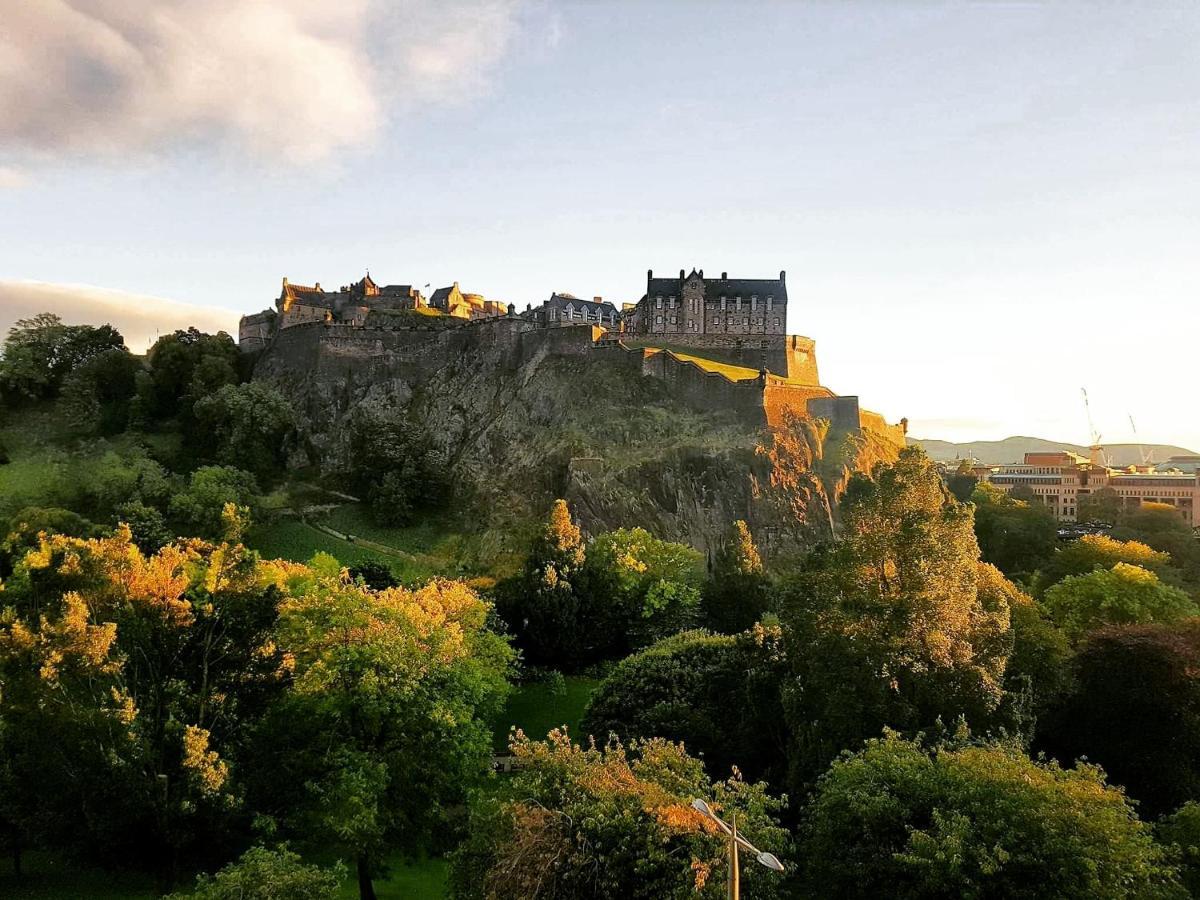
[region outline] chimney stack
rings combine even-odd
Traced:
[[[728,273],[724,271],[721,274],[721,279],[723,280],[727,280],[728,278]]]
[[[603,302],[602,296],[598,296],[598,295],[593,297],[593,302],[597,303],[598,304]]]

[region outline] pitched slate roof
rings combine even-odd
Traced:
[[[440,288],[434,291],[430,298],[430,304],[445,303],[456,286],[456,285]]]
[[[576,308],[583,309],[593,315],[599,313],[605,316],[616,315],[620,314],[614,305],[608,301],[597,302],[593,300],[584,300],[567,293],[555,292],[545,304],[548,307],[562,308],[569,304]]]
[[[723,296],[730,299],[757,297],[761,299],[771,296],[775,302],[787,302],[786,282],[782,279],[751,279],[733,278],[704,278],[706,300],[718,299]],[[647,296],[680,297],[682,285],[694,275],[700,274],[694,270],[683,278],[648,278]]]

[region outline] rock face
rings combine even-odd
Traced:
[[[664,538],[687,542],[702,550],[713,550],[737,518],[747,521],[767,553],[829,534],[832,508],[849,472],[896,454],[895,435],[856,431],[830,434],[824,423],[798,412],[766,415],[748,399],[753,383],[722,384],[713,396],[691,384],[684,398],[676,381],[644,375],[641,355],[596,347],[591,328],[546,329],[512,318],[488,320],[450,329],[377,329],[318,324],[282,330],[255,363],[254,377],[274,382],[297,408],[307,460],[331,475],[348,468],[347,418],[361,405],[400,410],[432,439],[449,473],[464,489],[481,528],[518,533],[542,518],[555,497],[566,497],[586,532],[639,525]]]

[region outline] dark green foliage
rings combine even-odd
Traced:
[[[1159,822],[1155,828],[1155,835],[1161,843],[1174,848],[1179,860],[1182,880],[1184,886],[1192,897],[1200,896],[1200,802],[1190,801]]]
[[[947,478],[947,485],[950,491],[959,502],[965,503],[970,501],[977,485],[980,480],[973,474],[970,460],[963,460],[959,465],[957,471]]]
[[[33,399],[46,399],[58,396],[64,381],[75,368],[91,357],[112,349],[125,350],[123,337],[112,326],[66,325],[56,314],[42,313],[30,319],[19,320],[10,328],[0,356],[0,394],[10,403]]]
[[[618,663],[593,694],[584,716],[583,733],[603,742],[613,732],[623,741],[656,736],[683,743],[692,754],[702,758],[713,777],[727,777],[735,766],[752,780],[782,781],[787,742],[779,689],[788,672],[779,627],[759,627],[738,636],[714,635],[699,630],[672,636]]]
[[[1101,771],[1084,764],[1071,771],[1033,762],[1018,749],[1006,746],[967,746],[929,751],[918,744],[890,736],[870,742],[861,752],[838,760],[821,780],[808,812],[800,850],[810,897],[911,899],[958,898],[1112,898],[1181,897],[1175,868],[1120,792],[1106,786]]]
[[[585,563],[586,554],[579,528],[573,523],[565,501],[557,500],[548,522],[534,542],[522,571],[496,587],[496,609],[512,631],[527,663],[573,672],[615,655],[623,645],[621,609],[611,601],[611,593],[600,590],[589,583]],[[610,590],[615,592],[611,582],[606,579]]]
[[[373,590],[383,590],[387,588],[399,586],[399,582],[391,568],[382,563],[367,561],[349,569],[349,574],[352,579],[360,581]]]
[[[971,499],[975,506],[975,531],[983,560],[999,568],[1006,576],[1013,577],[1022,573],[1031,573],[1042,566],[1053,555],[1057,540],[1057,526],[1052,513],[1038,501],[1022,500],[989,484],[981,484],[975,489]]]
[[[259,381],[239,385],[225,384],[213,393],[197,399],[193,409],[198,434],[202,436],[201,449],[204,454],[220,463],[250,472],[263,484],[279,479],[286,461],[285,444],[294,431],[294,416],[291,406],[279,391]]]
[[[741,632],[759,622],[770,607],[770,583],[748,528],[744,521],[737,521],[715,556],[709,578],[703,589],[703,611],[706,625],[714,631],[729,634]]]
[[[147,354],[148,376],[140,381],[138,393],[140,415],[152,420],[178,417],[191,435],[196,436],[192,416],[194,403],[216,392],[223,386],[237,383],[238,350],[231,337],[223,332],[213,335],[203,333],[193,327],[158,338]]]
[[[368,502],[378,523],[388,525],[407,525],[418,512],[434,509],[449,499],[453,486],[448,472],[446,459],[434,448],[427,434],[405,418],[403,411],[392,409],[382,410],[359,407],[349,425],[350,463],[350,485],[353,491]]]
[[[1124,786],[1150,817],[1163,814],[1190,800],[1200,800],[1200,619],[1172,626],[1146,625],[1107,628],[1090,634],[1075,654],[1074,688],[1046,716],[1038,745],[1064,762],[1083,756],[1104,767],[1113,782]]]
[[[81,362],[64,381],[62,389],[62,404],[72,422],[78,426],[100,435],[112,435],[125,431],[130,422],[131,410],[136,391],[138,373],[143,369],[142,361],[121,347],[102,351]]]
[[[114,518],[116,522],[125,524],[130,530],[132,540],[144,554],[152,554],[175,538],[166,522],[165,517],[161,511],[138,500],[132,500],[117,507]]]
[[[340,863],[328,869],[303,863],[299,855],[284,848],[273,851],[263,847],[255,847],[247,851],[235,862],[229,864],[213,875],[200,875],[192,892],[171,895],[167,900],[333,900],[345,875],[344,866]]]

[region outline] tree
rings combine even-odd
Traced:
[[[220,536],[224,530],[224,509],[229,504],[252,509],[258,498],[258,483],[252,474],[233,467],[221,466],[206,466],[193,471],[187,488],[174,496],[170,502],[170,515],[183,526],[184,531],[209,537]]]
[[[488,607],[462,582],[435,581],[413,592],[399,587],[377,592],[349,580],[331,558],[318,559],[289,578],[290,601],[284,606],[280,643],[294,661],[293,686],[262,736],[261,780],[254,791],[258,803],[292,835],[343,850],[355,859],[361,898],[374,898],[373,880],[386,851],[426,849],[446,807],[463,802],[466,790],[489,770],[491,741],[488,723],[498,713],[507,689],[506,675],[513,656],[504,641],[486,629]]]
[[[970,501],[979,481],[978,477],[974,473],[971,460],[963,459],[959,464],[954,474],[948,477],[947,484],[950,491],[959,502],[965,503]]]
[[[871,477],[855,476],[842,502],[843,535],[839,544],[816,551],[789,586],[780,616],[795,677],[785,701],[794,736],[793,768],[801,782],[820,773],[841,750],[854,747],[885,725],[911,731],[965,715],[972,721],[990,717],[1000,702],[1005,664],[1010,649],[1009,610],[1003,593],[978,591],[978,548],[972,527],[971,508],[953,500],[935,468],[918,448],[906,448],[894,465],[877,465]]]
[[[214,875],[199,875],[193,892],[173,895],[166,900],[334,900],[344,877],[344,867],[340,862],[328,869],[313,865],[304,864],[299,855],[283,847],[275,851],[262,847],[254,847],[244,853],[239,860],[226,866]]]
[[[94,354],[77,365],[64,380],[62,387],[63,404],[68,416],[76,425],[102,435],[111,435],[125,431],[130,422],[131,406],[136,393],[137,374],[142,371],[142,362],[122,346],[108,349]]]
[[[231,337],[223,332],[211,336],[192,327],[159,338],[147,353],[147,376],[139,385],[139,412],[150,419],[181,418],[185,427],[195,437],[204,437],[194,433],[192,414],[197,401],[217,391],[226,384],[237,384],[238,349]]]
[[[1123,785],[1151,816],[1171,811],[1188,800],[1200,800],[1200,623],[1195,619],[1176,625],[1136,625],[1105,628],[1088,635],[1075,656],[1073,688],[1047,715],[1037,745],[1065,762],[1082,755],[1104,767],[1113,782]]]
[[[1200,608],[1186,592],[1161,582],[1152,571],[1124,563],[1117,563],[1112,569],[1094,571],[1086,575],[1070,576],[1047,590],[1042,602],[1052,620],[1073,640],[1079,639],[1085,632],[1106,624],[1120,624],[1165,623],[1200,614]]]
[[[294,416],[291,406],[278,390],[259,381],[243,384],[225,384],[213,393],[201,397],[194,405],[194,415],[207,452],[220,463],[250,472],[263,484],[278,477],[286,462],[285,443],[294,430]]]
[[[1123,500],[1116,490],[1110,487],[1104,487],[1090,493],[1079,495],[1077,504],[1076,517],[1079,522],[1088,523],[1102,523],[1111,525],[1117,521],[1124,509]]]
[[[1035,601],[990,565],[980,563],[978,590],[981,598],[990,595],[984,605],[995,608],[1006,604],[1010,612],[1012,646],[1004,673],[1004,697],[1000,720],[1006,726],[1029,738],[1048,708],[1062,696],[1070,681],[1071,647],[1066,635],[1049,620]]]
[[[408,525],[418,513],[438,507],[451,496],[453,487],[443,458],[438,454],[428,435],[398,409],[383,409],[364,405],[357,408],[349,423],[350,486],[370,504],[373,514],[382,525]]]
[[[1126,512],[1120,518],[1111,535],[1116,539],[1140,541],[1159,551],[1169,553],[1174,565],[1182,571],[1186,580],[1193,589],[1200,589],[1200,544],[1195,533],[1184,520],[1177,508],[1169,504],[1143,503],[1138,509]]]
[[[702,558],[699,552],[686,545],[657,539],[643,528],[632,528],[602,533],[592,540],[587,547],[583,582],[594,603],[607,603],[621,620],[628,647],[638,648],[697,624],[700,614],[700,593],[698,589],[702,571]]]
[[[612,656],[623,640],[620,630],[621,612],[602,590],[594,590],[588,584],[585,569],[586,552],[580,530],[573,522],[566,500],[555,500],[547,523],[534,541],[521,573],[497,585],[497,611],[508,625],[528,662],[570,672]]]
[[[1044,590],[1068,577],[1087,574],[1099,569],[1108,570],[1119,563],[1125,563],[1151,571],[1174,582],[1182,577],[1171,565],[1171,558],[1169,554],[1156,551],[1147,545],[1137,541],[1120,541],[1106,535],[1085,535],[1055,550],[1054,554],[1038,574],[1037,585]]]
[[[19,320],[10,327],[0,358],[0,392],[11,402],[26,399],[44,399],[57,397],[67,375],[84,361],[95,355],[111,349],[125,350],[123,337],[111,326],[65,325],[59,316],[49,313],[40,313],[32,318]]]
[[[732,530],[716,554],[709,580],[703,589],[703,605],[706,624],[715,631],[726,633],[737,633],[751,627],[760,620],[770,605],[770,583],[765,574],[762,562],[746,523],[740,520],[734,522]]]
[[[36,795],[18,799],[27,822],[41,843],[112,863],[157,869],[162,887],[169,888],[181,865],[203,864],[223,855],[247,828],[233,776],[249,737],[285,681],[284,657],[273,641],[280,594],[276,579],[239,545],[187,541],[145,557],[131,542],[128,530],[120,527],[111,536],[94,540],[51,535],[25,557],[6,584],[7,613],[0,623],[0,679],[5,685],[5,703],[0,709],[0,739],[16,783],[40,788]]]
[[[1174,848],[1180,859],[1182,882],[1191,897],[1200,896],[1200,802],[1190,801],[1159,822],[1156,828],[1156,835],[1161,843]]]
[[[975,530],[983,560],[995,566],[1008,576],[1033,572],[1049,559],[1057,544],[1057,525],[1051,512],[1039,502],[1019,499],[1015,493],[1007,494],[993,485],[985,483],[977,486],[971,498],[975,506]]]
[[[603,742],[611,732],[624,741],[660,737],[679,742],[703,759],[709,772],[720,778],[735,768],[755,780],[784,775],[787,739],[779,686],[788,675],[779,627],[758,626],[739,636],[714,635],[701,631],[686,632],[665,639],[617,663],[591,697],[583,718],[583,732]]]
[[[717,898],[725,896],[726,842],[714,825],[691,807],[692,798],[703,798],[726,818],[736,814],[740,830],[758,845],[787,861],[791,847],[787,832],[776,823],[784,802],[767,796],[765,785],[747,783],[736,778],[714,783],[705,774],[700,762],[687,755],[681,746],[658,739],[581,748],[556,729],[545,742],[530,741],[519,733],[512,747],[520,766],[509,792],[484,799],[472,809],[469,838],[455,856],[451,879],[453,896],[459,900],[546,900],[570,897],[576,900]],[[782,897],[784,886],[779,874],[749,863],[742,868],[743,896],[765,898]]]
[[[861,752],[838,759],[820,782],[807,812],[800,851],[810,895],[847,898],[1036,897],[1075,898],[1128,898],[1152,896],[1181,896],[1174,867],[1119,790],[1106,786],[1101,770],[1082,763],[1074,769],[1033,762],[1018,749],[1004,745],[950,746],[931,750],[893,734],[869,742]]]

